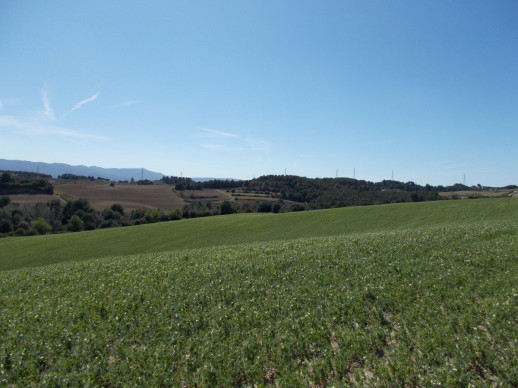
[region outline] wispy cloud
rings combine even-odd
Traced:
[[[43,111],[39,110],[38,111],[19,116],[5,115],[0,115],[0,130],[4,130],[11,131],[15,133],[27,136],[53,136],[64,137],[74,139],[111,140],[107,137],[82,132],[56,125],[66,115],[56,118],[49,99],[48,90],[46,83],[40,91],[41,100],[43,105]],[[92,96],[81,101],[75,105],[69,113],[78,109],[84,104],[94,100],[100,95],[97,93]],[[4,106],[0,101],[0,109]]]
[[[43,103],[44,109],[44,113],[43,111],[44,116],[53,121],[56,120],[53,110],[50,104],[49,98],[48,97],[47,92],[44,88],[41,93],[41,98]]]
[[[268,151],[271,147],[270,142],[260,139],[253,138],[248,136],[242,137],[233,133],[213,129],[202,127],[198,127],[196,128],[212,135],[211,138],[215,140],[219,139],[220,143],[216,144],[212,143],[208,144],[201,144],[202,147],[213,151],[230,152],[243,152],[247,151],[262,152]]]
[[[237,147],[230,147],[226,145],[220,144],[203,144],[202,147],[208,149],[212,151],[227,152],[242,152],[247,151],[243,148]]]
[[[11,116],[0,116],[0,128],[14,131],[28,136],[39,135],[53,135],[71,138],[80,139],[109,140],[109,138],[80,132],[73,130],[53,125],[51,125],[35,120],[26,120]]]
[[[254,151],[266,151],[270,150],[271,146],[271,143],[267,141],[261,139],[257,139],[247,138],[246,141]]]
[[[80,108],[83,105],[89,102],[96,100],[100,93],[97,93],[79,102],[71,109],[69,113],[73,112]]]
[[[120,108],[129,106],[140,103],[142,102],[139,100],[132,100],[130,101],[126,101],[116,105],[109,107],[112,109]]]
[[[240,138],[238,135],[232,133],[220,131],[212,129],[202,127],[198,127],[198,129],[199,129],[206,132],[221,136],[225,137]]]
[[[3,106],[3,104],[1,100],[0,101],[0,110],[2,110]]]

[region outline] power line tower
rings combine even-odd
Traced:
[[[142,167],[141,172],[141,180],[144,180],[144,170]]]

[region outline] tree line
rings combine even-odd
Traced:
[[[94,210],[87,199],[82,198],[64,203],[57,199],[50,200],[46,203],[38,203],[31,205],[13,203],[8,196],[1,196],[0,201],[0,237],[13,236],[26,236],[39,234],[73,232],[135,225],[209,216],[233,213],[246,210],[227,201],[220,204],[216,204],[209,202],[192,202],[180,208],[167,212],[160,209],[142,210],[138,209],[127,212],[120,204],[115,204],[101,211]]]
[[[0,195],[11,194],[53,194],[53,185],[46,178],[40,177],[26,178],[28,177],[14,175],[7,172],[3,172],[0,177]]]
[[[283,200],[300,203],[311,209],[320,209],[343,206],[356,206],[402,202],[430,201],[440,199],[439,193],[443,187],[425,186],[418,185],[413,182],[402,182],[387,180],[378,183],[348,178],[310,178],[288,175],[269,175],[250,180],[238,181],[222,181],[214,180],[201,183],[202,188],[239,190],[244,193],[255,193],[268,194]]]

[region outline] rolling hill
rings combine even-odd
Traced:
[[[69,234],[0,239],[0,270],[53,263],[65,261],[134,254],[255,242],[304,238],[349,234],[422,228],[442,224],[461,223],[478,224],[491,221],[514,220],[518,214],[518,202],[513,198],[507,199],[487,199],[400,204],[332,209],[307,212],[276,214],[240,214],[170,222]]]
[[[281,214],[241,214],[88,232],[0,240],[0,384],[8,386],[267,386],[517,386],[518,378],[516,366],[518,342],[518,199],[506,198],[400,204]]]

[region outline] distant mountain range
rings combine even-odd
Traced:
[[[156,180],[160,180],[165,174],[138,168],[104,168],[93,166],[83,166],[85,165],[74,166],[62,163],[50,163],[0,159],[0,170],[9,171],[16,171],[37,172],[50,175],[57,179],[57,175],[69,174],[99,177],[115,181],[137,180],[143,179]]]
[[[165,175],[161,173],[139,168],[105,168],[93,166],[83,166],[85,165],[74,166],[63,163],[50,163],[0,159],[0,171],[14,171],[35,172],[50,175],[56,179],[59,175],[68,174],[99,177],[115,181],[129,181],[133,178],[135,181],[143,179],[154,180],[159,180]],[[216,179],[221,180],[236,180],[232,178],[190,178],[197,182],[203,182]]]

